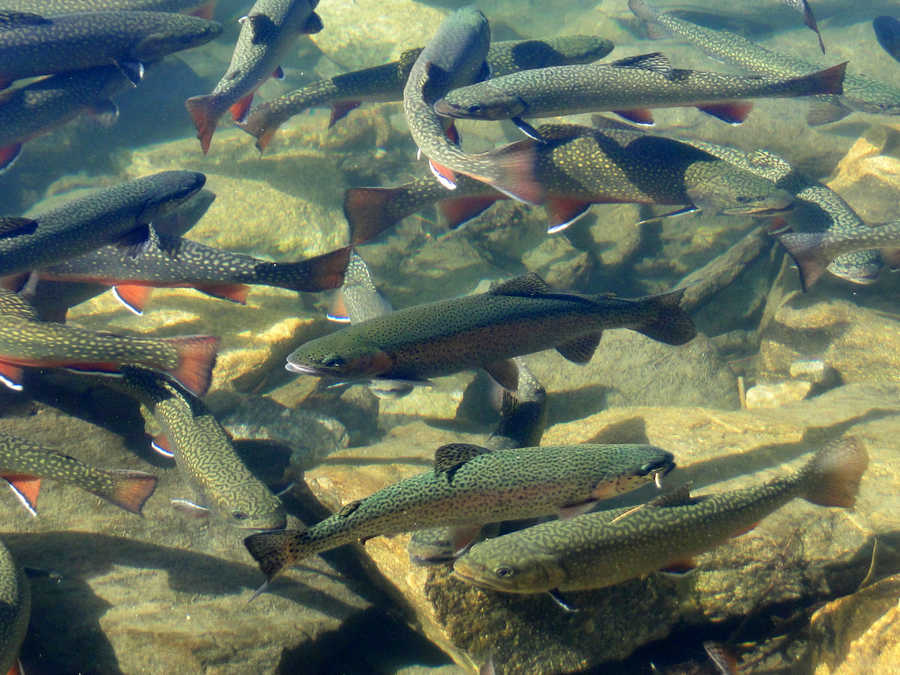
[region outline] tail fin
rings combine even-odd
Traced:
[[[157,477],[141,471],[119,470],[110,470],[106,472],[113,485],[109,493],[97,494],[112,503],[132,513],[140,514],[144,504],[153,493],[157,483]]]
[[[808,501],[818,505],[850,508],[854,505],[862,476],[868,465],[868,454],[862,441],[855,437],[848,437],[830,443],[820,450],[816,454],[802,471],[806,492],[803,496]]]
[[[395,204],[400,203],[406,191],[405,186],[393,188],[351,188],[346,191],[344,201],[344,213],[350,227],[350,245],[362,244],[371,240],[400,221],[404,217],[415,211],[406,212],[402,209],[396,209]]]
[[[167,373],[196,396],[202,396],[208,391],[211,381],[211,376],[220,344],[220,338],[211,336],[188,336],[182,337],[168,338],[164,340],[175,347],[179,358],[178,365]]]
[[[203,154],[207,154],[216,125],[221,113],[215,109],[216,96],[210,95],[189,97],[184,104],[191,116],[197,132],[197,137],[200,141]]]
[[[827,235],[823,232],[811,232],[809,233],[792,233],[782,234],[777,237],[779,241],[793,260],[799,269],[802,286],[804,291],[808,291],[824,273],[831,262],[830,258],[824,254],[822,245]]]
[[[835,66],[804,76],[792,79],[787,83],[794,91],[795,96],[830,94],[839,95],[843,94],[843,85],[846,67],[848,62],[844,62]]]
[[[489,160],[493,165],[497,178],[493,179],[486,179],[472,174],[468,174],[473,178],[484,181],[496,189],[514,199],[533,205],[539,204],[543,201],[545,190],[537,181],[535,176],[536,156],[534,144],[515,143],[503,148],[476,156],[484,160]]]
[[[292,263],[273,263],[268,272],[265,276],[279,287],[304,292],[314,292],[337,288],[342,285],[352,249],[348,246],[340,249],[305,260]]]
[[[647,297],[642,300],[653,308],[653,319],[637,331],[655,340],[672,345],[680,345],[688,342],[696,336],[696,328],[688,314],[680,306],[680,302],[686,289],[682,288],[663,294]]]
[[[260,153],[263,153],[278,130],[280,125],[269,119],[266,113],[265,103],[255,109],[244,119],[239,121],[235,121],[234,125],[256,138],[255,146]]]
[[[267,581],[271,581],[287,567],[297,562],[303,557],[302,550],[302,541],[305,533],[301,530],[284,530],[280,531],[257,533],[244,538],[245,547],[258,564],[262,572],[266,575]]]

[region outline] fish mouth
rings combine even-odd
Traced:
[[[652,477],[655,484],[658,489],[662,489],[662,477],[671,472],[676,466],[672,453],[665,453],[667,455],[658,460],[654,460],[643,465],[640,470],[639,475]]]
[[[454,576],[460,580],[465,582],[482,588],[486,588],[494,590],[496,588],[489,584],[485,583],[483,579],[475,576],[471,573],[467,573],[464,571],[464,567],[459,565],[459,560],[454,565],[450,575]]]
[[[726,208],[720,212],[724,215],[732,215],[737,216],[744,215],[758,217],[769,217],[774,216],[794,210],[794,204],[793,202],[783,206],[766,206],[754,207],[750,206]]]
[[[287,371],[299,374],[319,376],[327,376],[331,373],[323,369],[308,365],[295,363],[288,360],[285,366]]]
[[[433,104],[433,109],[438,115],[450,117],[461,117],[464,111],[458,106],[452,105],[442,98],[437,101]]]

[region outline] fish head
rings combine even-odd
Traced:
[[[373,378],[390,370],[393,360],[390,355],[375,345],[370,344],[353,330],[353,326],[308,342],[298,348],[287,357],[286,369],[291,372],[345,380],[364,380]]]
[[[739,170],[723,162],[720,165],[721,170],[706,175],[693,185],[688,185],[686,191],[695,206],[704,212],[721,215],[746,215],[760,217],[773,216],[793,209],[795,198],[790,192],[778,187],[771,181],[746,171]]]
[[[519,96],[498,90],[493,91],[489,81],[470,87],[460,87],[450,92],[444,97],[436,101],[433,106],[436,113],[440,115],[455,118],[487,120],[500,120],[523,116],[527,116],[528,110],[527,102]]]
[[[227,494],[211,495],[209,490],[205,491],[206,500],[214,512],[231,525],[240,529],[266,531],[284,529],[286,525],[286,513],[281,502],[265,485],[254,480],[243,482]]]
[[[565,572],[556,559],[551,555],[522,550],[510,546],[504,541],[505,537],[498,538],[478,543],[454,562],[452,572],[454,576],[466,582],[479,587],[507,593],[536,593],[552,590],[562,584],[565,579]]]
[[[883,268],[883,257],[878,255],[869,255],[869,251],[855,251],[840,256],[828,265],[827,270],[833,275],[859,285],[870,285],[877,281]]]
[[[174,52],[185,50],[204,44],[218,37],[222,32],[223,28],[221,24],[196,17],[181,15],[171,15],[157,29],[144,36],[132,49],[131,57],[135,60],[145,63],[156,61]]]
[[[159,217],[170,213],[189,200],[201,190],[205,184],[206,179],[205,175],[199,172],[175,170],[161,172],[152,176],[144,198],[141,214],[137,220],[141,223],[150,223]]]

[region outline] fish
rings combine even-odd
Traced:
[[[267,530],[285,528],[286,514],[281,501],[257,478],[249,471],[235,451],[228,435],[213,415],[198,398],[187,394],[156,374],[140,368],[124,368],[124,378],[110,384],[140,402],[143,414],[154,437],[152,447],[166,456],[173,457],[180,472],[195,493],[194,499],[173,500],[175,508],[194,516],[213,515],[241,529]]]
[[[544,124],[536,130],[544,142],[526,139],[516,144],[531,147],[535,154],[535,177],[545,190],[544,206],[548,216],[547,233],[557,233],[567,228],[588,212],[593,203],[641,203],[674,205],[719,215],[773,216],[791,209],[794,199],[790,194],[767,180],[684,142],[648,134],[633,128],[598,129],[576,125]],[[457,227],[475,217],[504,195],[479,182],[462,177],[451,194],[429,178],[421,178],[395,188],[350,188],[344,194],[344,212],[351,229],[351,239],[356,245],[373,239],[408,215],[436,202],[449,227]]]
[[[18,79],[114,64],[136,85],[141,79],[144,65],[161,59],[167,55],[204,44],[218,37],[222,30],[221,24],[196,17],[164,12],[97,12],[46,17],[39,14],[0,10],[0,89]]]
[[[288,53],[299,35],[320,32],[323,27],[320,17],[313,11],[319,0],[257,0],[246,16],[240,19],[241,27],[229,66],[223,76],[210,94],[188,98],[185,104],[196,128],[203,153],[207,154],[219,118],[229,109],[234,121],[243,120],[250,108],[255,91],[271,76],[282,77],[281,61]]]
[[[878,16],[873,21],[873,28],[878,42],[885,51],[897,61],[900,61],[900,20],[891,16]]]
[[[820,66],[793,56],[762,47],[737,34],[723,30],[710,29],[660,11],[644,0],[629,0],[629,9],[655,32],[673,36],[691,44],[713,58],[764,77],[775,78],[801,77],[819,70]],[[877,114],[900,115],[900,86],[854,73],[845,74],[842,94],[817,96],[812,100],[807,117],[807,123],[816,126],[840,120],[855,111]]]
[[[452,443],[436,449],[434,469],[388,486],[361,500],[344,505],[340,510],[308,529],[250,535],[243,541],[269,582],[287,567],[307,557],[362,539],[411,531],[437,525],[472,525],[558,513],[573,513],[589,508],[598,500],[633,490],[666,474],[675,466],[672,454],[651,445],[597,445],[548,446],[494,451],[470,444]]]
[[[847,253],[875,248],[900,249],[900,219],[890,223],[875,227],[862,226],[848,230],[821,232],[783,233],[776,235],[799,269],[803,291],[809,290],[824,273],[834,259]]]
[[[837,234],[855,230],[866,225],[850,206],[835,192],[826,186],[795,170],[793,166],[777,154],[761,149],[748,152],[729,146],[724,146],[694,139],[682,139],[710,153],[773,182],[779,187],[786,190],[795,197],[795,209],[806,229],[819,230]],[[833,275],[856,284],[867,285],[875,282],[884,266],[882,254],[876,249],[845,253],[839,256],[828,265],[828,271]]]
[[[0,615],[0,673],[18,673],[23,672],[17,656],[26,635],[31,613],[31,594],[29,582],[22,567],[18,565],[7,547],[0,540],[0,606],[4,607]]]
[[[3,0],[3,9],[21,12],[34,13],[46,16],[92,12],[108,12],[116,10],[133,11],[180,12],[207,19],[211,19],[216,0]]]
[[[50,264],[94,250],[108,243],[118,242],[138,251],[150,238],[150,223],[175,209],[203,188],[206,179],[204,174],[190,171],[164,171],[93,192],[30,218],[0,217],[0,250],[0,276],[13,275]]]
[[[591,112],[612,111],[630,121],[642,124],[653,124],[651,108],[693,106],[728,123],[737,124],[745,120],[753,105],[744,99],[767,97],[797,97],[818,94],[841,94],[846,62],[802,77],[782,78],[744,76],[673,68],[664,54],[653,52],[606,63],[550,67],[519,72],[453,90],[435,102],[434,109],[438,114],[454,118],[485,120],[511,119],[528,135],[533,135],[533,128],[522,119]]]
[[[164,338],[142,337],[96,332],[62,324],[38,321],[34,308],[12,291],[0,289],[0,383],[16,391],[22,391],[23,367],[51,368],[60,367],[79,371],[116,373],[126,364],[141,365],[161,371],[192,392],[202,396],[208,390],[220,340],[212,336],[183,336]]]
[[[37,515],[37,499],[43,478],[71,484],[95,495],[131,513],[140,514],[144,504],[154,491],[157,483],[157,477],[143,471],[98,469],[77,459],[41,446],[32,441],[0,432],[0,477],[7,481],[19,500],[32,515]]]
[[[113,287],[116,298],[134,314],[142,314],[154,288],[192,288],[211,296],[245,304],[249,291],[248,284],[272,286],[300,292],[315,292],[337,288],[343,281],[351,250],[347,247],[304,260],[289,262],[273,262],[209,246],[184,238],[157,235],[137,258],[114,244],[36,271],[39,279],[60,282],[85,282]]]
[[[691,320],[679,305],[684,289],[636,299],[619,298],[612,295],[589,295],[553,290],[537,274],[531,273],[507,281],[484,293],[413,306],[342,329],[303,344],[288,356],[286,368],[291,372],[345,380],[385,379],[421,383],[431,377],[445,375],[476,367],[484,368],[499,384],[510,390],[517,390],[517,370],[510,358],[552,348],[574,363],[589,362],[605,328],[630,328],[665,344],[678,345],[691,341],[697,332]]]
[[[45,134],[83,114],[92,114],[106,123],[113,121],[118,117],[118,108],[110,98],[132,87],[132,82],[115,66],[102,66],[70,73],[54,75],[22,87],[0,93],[0,173],[9,169],[21,154],[23,144],[34,138]]]
[[[486,183],[520,201],[536,203],[542,199],[542,188],[532,177],[533,156],[529,152],[501,150],[472,155],[464,153],[459,146],[455,128],[436,115],[433,104],[451,89],[487,78],[489,74],[486,60],[490,39],[490,30],[487,20],[478,9],[467,7],[449,14],[414,62],[403,90],[403,109],[411,135],[421,154],[428,158],[431,171],[447,189],[455,189],[457,174],[466,175]]]
[[[821,52],[825,55],[826,51],[825,46],[814,15],[810,6],[807,0],[780,0],[783,4],[803,14],[805,25],[812,30],[816,34]]]
[[[694,568],[693,557],[748,531],[769,514],[798,497],[821,506],[852,508],[869,457],[861,440],[852,437],[824,446],[800,471],[746,488],[693,497],[683,488],[639,507],[601,511],[546,523],[478,543],[453,563],[453,577],[479,587],[506,593],[535,593],[595,589],[614,585],[661,570],[684,571]]]
[[[390,102],[402,100],[404,87],[413,64],[423,49],[419,48],[404,51],[397,61],[312,82],[301,88],[255,107],[244,120],[234,124],[256,138],[256,147],[261,153],[268,146],[280,126],[290,118],[312,107],[327,106],[331,107],[330,127],[364,102]],[[602,58],[614,48],[610,41],[597,37],[576,35],[542,40],[522,40],[495,42],[490,45],[486,60],[492,76],[498,76],[522,69],[587,62]]]

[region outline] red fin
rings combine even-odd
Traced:
[[[258,136],[255,144],[258,151],[262,153],[270,143],[278,129],[278,125],[267,126],[264,131]]]
[[[637,124],[646,125],[654,125],[654,121],[651,110],[644,108],[634,108],[636,109],[622,110],[617,110],[613,112],[623,118]]]
[[[696,106],[699,110],[731,124],[739,124],[745,121],[753,107],[753,103],[748,101],[732,101],[734,102],[715,103],[705,104]]]
[[[23,369],[19,366],[12,364],[0,362],[0,383],[15,391],[22,391]]]
[[[244,284],[233,284],[225,283],[217,284],[213,283],[203,284],[193,284],[194,289],[214,297],[226,299],[241,304],[246,304],[247,297],[249,293],[250,287]]]
[[[10,487],[28,511],[33,515],[37,515],[37,500],[39,495],[41,483],[41,479],[33,476],[18,474],[5,474],[1,476],[9,483]]]
[[[444,132],[447,139],[456,146],[460,146],[460,136],[458,131],[452,119],[450,121]]]
[[[343,248],[302,261],[294,263],[276,263],[277,269],[284,273],[286,280],[291,280],[282,287],[304,292],[315,292],[334,289],[340,287],[344,282],[346,271],[350,260],[351,246]]]
[[[400,202],[405,192],[403,187],[396,188],[349,188],[345,193],[343,208],[350,230],[350,245],[357,245],[365,243],[375,238],[385,230],[393,226],[408,213],[392,213],[394,204]]]
[[[250,109],[253,100],[254,92],[251,92],[230,107],[229,110],[234,121],[243,121]]]
[[[175,347],[179,356],[179,363],[176,368],[166,372],[195,395],[202,396],[207,392],[211,381],[211,376],[220,342],[219,338],[211,336],[191,336],[185,337],[169,338],[165,340]]]
[[[0,277],[0,288],[17,292],[23,288],[28,280],[29,276],[28,272],[11,275]]]
[[[188,98],[185,103],[186,107],[190,114],[198,133],[197,136],[200,141],[203,153],[207,154],[211,143],[211,139],[215,130],[219,115],[213,113],[212,109],[213,97],[208,95]]]
[[[830,94],[839,95],[843,94],[843,85],[847,63],[846,61],[835,66],[798,78],[793,81],[800,85],[807,85],[798,87],[798,95],[817,94]]]
[[[188,12],[190,15],[209,20],[212,20],[216,4],[216,0],[211,0]]]
[[[341,323],[349,323],[350,319],[343,292],[339,289],[334,295],[329,306],[326,318],[330,321]]]
[[[429,167],[432,173],[443,186],[448,189],[456,189],[456,177],[455,172],[450,169],[431,160],[429,160]]]
[[[669,562],[665,567],[664,567],[659,571],[675,574],[685,574],[696,568],[696,562],[691,558],[686,558]]]
[[[118,301],[135,314],[142,315],[154,288],[145,285],[129,284],[118,284],[113,287],[113,292]]]
[[[151,444],[151,448],[156,452],[161,455],[168,458],[174,458],[174,452],[171,448],[171,445],[166,435],[161,433],[153,437]]]
[[[331,112],[328,127],[330,128],[338,121],[346,116],[351,111],[361,105],[362,101],[342,101],[340,102],[336,102],[331,105]]]
[[[111,470],[107,472],[113,483],[113,488],[111,493],[105,496],[110,502],[132,513],[140,514],[144,504],[154,491],[157,483],[157,477],[141,471],[119,470]]]
[[[470,197],[443,200],[438,204],[438,208],[450,228],[455,228],[460,226],[476,217],[498,200],[508,198],[499,192],[493,195]]]
[[[537,181],[534,174],[536,161],[534,145],[530,143],[525,144],[515,143],[506,147],[480,156],[484,158],[490,158],[501,174],[499,181],[489,182],[492,187],[517,200],[530,204],[538,204],[542,202],[544,197],[544,188]],[[479,180],[484,180],[476,176],[471,176]]]
[[[0,173],[10,168],[15,162],[21,154],[22,147],[22,143],[15,143],[0,149]]]
[[[548,234],[556,233],[565,229],[587,213],[592,204],[582,199],[559,197],[548,197],[544,206],[550,215],[550,222],[547,230]]]

